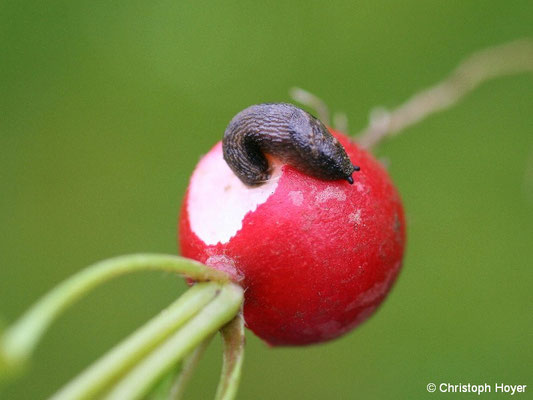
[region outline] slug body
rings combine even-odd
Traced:
[[[237,114],[231,121],[226,129],[223,140],[223,156],[228,165],[242,182],[250,186],[257,186],[268,180],[270,176],[270,169],[266,154],[273,156],[307,174],[323,180],[333,180],[344,179],[353,184],[352,173],[360,168],[352,164],[344,148],[338,141],[319,120],[303,110],[290,104],[280,103],[254,105],[249,107]]]

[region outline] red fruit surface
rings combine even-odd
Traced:
[[[346,136],[332,131],[345,148],[352,162],[362,168],[353,174],[354,184],[343,181],[324,181],[305,175],[289,165],[279,165],[267,189],[244,187],[222,160],[222,150],[220,142],[201,160],[193,174],[182,208],[179,224],[179,238],[182,255],[231,273],[234,279],[245,288],[244,317],[247,327],[271,345],[304,345],[331,340],[349,331],[369,317],[384,299],[394,282],[401,267],[405,241],[405,224],[401,200],[386,171],[374,157],[349,140]],[[240,202],[254,197],[261,190],[268,190],[249,211],[237,216],[230,215]],[[217,230],[226,231],[225,236],[217,237]]]

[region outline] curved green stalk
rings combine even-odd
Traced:
[[[8,370],[10,372],[21,367],[31,354],[39,340],[49,326],[58,315],[71,304],[96,286],[112,278],[131,272],[145,270],[159,270],[178,273],[199,281],[212,280],[223,282],[227,282],[228,278],[225,274],[214,270],[192,260],[177,256],[152,254],[137,254],[118,257],[106,260],[92,265],[72,276],[49,292],[28,310],[22,317],[6,330],[0,339],[0,376]]]
[[[244,320],[240,313],[228,324],[221,330],[224,343],[224,347],[223,366],[221,376],[217,390],[215,400],[231,400],[235,398],[240,380],[241,373],[244,356],[245,337],[244,332]]]
[[[203,341],[213,334],[236,316],[242,304],[243,298],[243,289],[239,286],[232,284],[228,284],[223,286],[216,298],[206,306],[184,326],[171,336],[126,374],[111,390],[104,398],[108,400],[138,399],[143,397],[154,383],[184,357]]]
[[[150,389],[147,395],[143,400],[169,400],[170,392],[175,379],[180,373],[181,369],[181,363],[178,363],[163,377]]]
[[[140,328],[98,360],[56,393],[51,399],[57,400],[78,399],[92,399],[106,389],[124,373],[138,362],[171,334],[182,326],[217,296],[222,287],[219,283],[200,283],[191,288],[177,300],[155,317]]]

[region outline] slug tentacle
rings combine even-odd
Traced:
[[[250,186],[255,186],[265,182],[270,176],[269,164],[265,154],[269,154],[307,174],[325,180],[344,179],[353,184],[352,172],[360,170],[357,166],[353,165],[342,146],[319,120],[303,110],[290,104],[282,103],[252,105],[237,114],[231,121],[226,129],[223,140],[223,156],[228,165],[242,182]]]

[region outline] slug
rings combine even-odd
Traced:
[[[237,114],[230,122],[224,133],[223,144],[223,156],[226,162],[239,179],[248,186],[257,186],[267,181],[270,176],[270,169],[265,153],[278,158],[283,162],[290,165],[304,173],[323,180],[333,180],[344,179],[353,184],[352,173],[361,169],[352,164],[344,148],[338,141],[319,120],[303,110],[293,105],[284,103],[269,103],[250,106]]]

